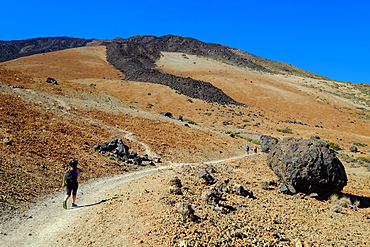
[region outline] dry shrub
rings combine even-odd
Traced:
[[[259,185],[260,187],[261,188],[265,190],[269,190],[270,189],[269,186],[269,182],[267,181],[260,181]]]
[[[338,195],[334,194],[330,197],[330,201],[333,205],[334,204],[331,209],[332,211],[340,213],[338,212],[340,212],[344,209],[342,208],[348,208],[348,207],[356,209],[359,207],[360,203],[359,199],[358,201],[357,199],[353,204],[350,198],[345,196],[339,197]]]

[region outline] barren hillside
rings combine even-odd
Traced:
[[[39,54],[0,63],[0,114],[1,118],[0,137],[0,173],[5,178],[1,181],[0,204],[3,222],[27,208],[30,204],[60,189],[61,177],[71,159],[78,159],[83,170],[82,183],[94,178],[128,173],[134,170],[146,169],[150,164],[139,166],[124,163],[94,151],[93,145],[99,144],[119,138],[140,155],[148,154],[150,159],[161,158],[162,162],[158,166],[174,163],[196,163],[193,171],[177,170],[166,172],[131,183],[117,192],[111,192],[119,198],[112,200],[109,205],[103,203],[87,213],[94,216],[81,231],[89,231],[89,238],[86,234],[78,240],[72,236],[54,239],[55,243],[61,246],[72,245],[97,245],[110,238],[112,247],[123,241],[130,246],[196,246],[195,242],[206,244],[208,233],[225,231],[227,225],[235,224],[243,218],[243,232],[249,227],[250,235],[234,236],[236,242],[222,242],[229,234],[221,235],[222,239],[213,239],[215,246],[243,246],[243,242],[253,245],[252,236],[260,232],[255,239],[259,244],[268,243],[272,246],[290,246],[300,239],[309,241],[314,245],[350,245],[357,241],[360,245],[366,242],[369,219],[369,208],[346,209],[340,214],[330,211],[330,202],[323,202],[302,196],[296,200],[280,194],[276,186],[267,191],[259,187],[261,181],[277,181],[264,162],[264,154],[225,162],[232,170],[217,168],[219,173],[218,179],[229,177],[254,191],[258,200],[248,200],[228,197],[226,201],[237,210],[225,215],[214,213],[206,215],[206,208],[198,213],[202,221],[183,223],[167,202],[187,200],[191,203],[199,204],[197,197],[203,187],[193,187],[202,162],[236,156],[244,154],[244,145],[257,143],[262,133],[281,138],[288,136],[307,138],[316,136],[339,145],[340,157],[346,168],[349,181],[344,192],[351,196],[370,199],[370,188],[368,167],[370,138],[369,86],[289,75],[284,75],[254,70],[197,54],[181,52],[162,52],[151,68],[178,77],[207,82],[235,101],[244,105],[211,103],[185,95],[165,85],[146,82],[125,80],[126,75],[106,61],[106,46],[92,46]],[[181,177],[189,189],[188,199],[181,197],[172,197],[166,194],[168,180],[176,175]],[[121,217],[132,217],[133,226],[118,227],[117,219]],[[350,222],[336,230],[339,235],[334,238],[329,229],[343,220]],[[308,230],[312,225],[323,224],[326,219],[329,223],[314,231]],[[288,206],[285,211],[276,210],[274,202]],[[45,81],[49,77],[56,79],[59,85],[53,85]],[[164,117],[160,112],[171,112],[174,118]],[[356,144],[359,150],[356,154],[348,149]],[[277,231],[272,225],[274,220],[280,223]],[[320,221],[316,216],[310,219],[311,214],[320,214]],[[100,233],[101,226],[108,230]],[[289,128],[292,133],[282,133]],[[132,189],[132,198],[127,194]],[[119,238],[120,232],[126,237]],[[180,115],[184,121],[177,120]],[[104,211],[105,219],[100,217]],[[123,201],[126,209],[121,208]],[[111,238],[112,231],[116,237]]]

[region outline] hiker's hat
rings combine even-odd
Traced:
[[[77,160],[74,160],[70,161],[70,166],[72,167],[76,167],[78,163],[78,161]]]

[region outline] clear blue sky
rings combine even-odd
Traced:
[[[0,18],[0,40],[19,40],[38,37],[63,36],[82,38],[112,39],[117,37],[126,38],[137,35],[150,35],[161,36],[169,34],[194,38],[204,42],[215,43],[237,48],[261,57],[291,64],[298,67],[336,80],[370,84],[370,0],[345,1],[341,0],[285,0],[204,1],[200,0],[176,1],[140,1],[112,0],[100,1],[92,0],[86,1],[70,0],[58,1],[44,0],[26,1],[22,0],[16,1],[0,0],[1,11]]]

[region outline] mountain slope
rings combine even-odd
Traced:
[[[66,49],[84,46],[93,40],[82,39],[67,37],[47,37],[45,38],[37,38],[25,40],[15,41],[0,41],[0,62],[6,61],[26,56],[43,53],[56,51]]]
[[[281,74],[296,75],[304,77],[322,79],[327,79],[325,77],[311,73],[285,63],[277,62],[259,57],[238,49],[211,43],[205,43],[195,39],[169,35],[160,37],[150,36],[135,36],[123,41],[133,42],[132,43],[144,45],[148,47],[157,49],[161,51],[170,52],[182,52],[188,54],[209,57],[235,66],[252,69],[258,71],[268,73]]]
[[[243,155],[245,145],[254,145],[263,133],[281,138],[288,137],[308,138],[316,136],[339,145],[342,161],[346,168],[349,180],[344,192],[352,197],[366,200],[370,199],[369,174],[366,170],[366,164],[355,163],[368,156],[368,146],[360,147],[357,153],[348,152],[354,141],[370,145],[369,126],[368,87],[328,80],[261,72],[206,56],[180,52],[165,51],[141,44],[135,47],[145,54],[137,60],[145,64],[152,51],[154,55],[145,68],[178,78],[189,78],[193,81],[207,82],[216,89],[216,97],[222,98],[221,93],[239,104],[225,104],[207,101],[184,94],[165,85],[128,79],[129,71],[119,70],[106,60],[109,43],[134,45],[131,41],[104,41],[105,46],[82,47],[24,57],[0,63],[0,140],[0,173],[4,179],[0,183],[1,191],[0,196],[1,218],[5,219],[43,197],[60,190],[60,179],[70,159],[79,159],[83,172],[82,183],[94,178],[126,173],[151,167],[147,162],[142,166],[119,161],[113,157],[96,152],[92,146],[121,137],[126,145],[141,155],[148,154],[150,159],[161,158],[162,162],[154,165],[159,166],[174,163],[195,163],[194,166],[159,174],[127,185],[126,190],[117,192],[119,198],[99,205],[92,211],[82,208],[92,219],[75,228],[88,231],[92,235],[79,240],[69,235],[55,241],[67,245],[74,241],[81,241],[81,245],[88,245],[89,241],[119,241],[122,234],[132,242],[131,236],[139,236],[153,246],[158,241],[164,246],[171,246],[169,236],[201,236],[197,232],[198,223],[186,222],[186,231],[173,207],[165,204],[171,201],[188,200],[193,197],[198,198],[187,202],[199,204],[199,194],[208,187],[196,183],[198,170],[206,167],[205,161]],[[264,154],[260,154],[220,164],[221,172],[216,175],[218,179],[231,178],[255,192],[258,199],[254,200],[226,197],[224,202],[237,210],[225,215],[212,211],[208,219],[205,213],[198,213],[202,219],[200,231],[218,232],[211,222],[221,222],[226,227],[240,220],[254,232],[234,241],[242,241],[258,233],[261,240],[274,239],[275,234],[286,237],[273,240],[292,243],[297,235],[312,241],[328,244],[332,227],[343,219],[347,221],[332,242],[347,244],[347,233],[361,232],[363,242],[366,237],[369,208],[345,209],[340,215],[330,211],[330,202],[322,202],[299,195],[297,199],[279,194],[278,186],[266,191],[258,187],[262,180],[275,182],[276,178],[266,166]],[[184,197],[168,196],[166,184],[175,175],[180,176],[190,189]],[[125,228],[120,227],[117,218],[126,219],[128,214],[135,223]],[[318,235],[306,230],[314,224],[318,225]],[[53,85],[45,81],[48,76],[58,80],[58,85]],[[288,217],[276,219],[282,224],[273,223],[277,213]],[[171,112],[175,118],[164,117],[160,112]],[[226,234],[215,234],[222,242]],[[333,225],[317,224],[316,219]],[[290,129],[293,133],[282,133],[282,129]],[[26,212],[17,215],[23,219],[22,215],[28,216]],[[174,119],[182,115],[183,121]],[[177,245],[181,240],[172,239]],[[103,211],[105,220],[100,220]],[[295,229],[284,229],[290,225]],[[129,60],[136,57],[129,55]],[[117,236],[112,239],[112,232]]]

